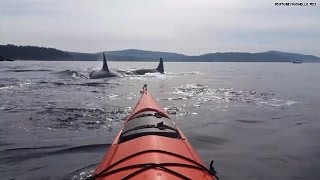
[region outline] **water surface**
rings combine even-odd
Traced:
[[[302,179],[315,180],[320,179],[320,140],[319,110],[320,104],[320,64],[260,63],[164,63],[166,74],[147,74],[143,76],[125,76],[121,78],[98,79],[92,80],[87,78],[90,72],[101,67],[101,62],[65,62],[13,61],[15,62],[0,62],[0,171],[1,179],[80,179],[91,173],[102,158],[124,120],[140,97],[139,91],[146,82],[153,95],[170,114],[208,166],[210,160],[215,160],[215,166],[221,179],[227,180],[244,179],[277,179],[281,180]],[[120,72],[139,67],[148,68],[156,67],[158,63],[130,62],[109,62],[109,67]]]

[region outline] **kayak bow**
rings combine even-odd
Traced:
[[[211,162],[209,169],[205,167],[199,155],[193,148],[179,128],[175,124],[147,90],[147,85],[143,86],[141,98],[130,115],[129,115],[120,131],[101,162],[98,166],[93,176],[89,178],[102,180],[111,179],[129,179],[140,180],[144,179],[151,180],[176,180],[180,179],[213,180],[217,180],[216,172],[213,167]]]

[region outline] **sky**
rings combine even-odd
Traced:
[[[262,52],[272,50],[310,54],[320,56],[320,0],[298,0],[294,1],[272,0],[111,0],[65,0],[61,1],[53,0],[0,0],[0,44],[29,45],[51,47],[67,51],[97,53],[95,52],[129,49],[139,49],[157,51],[175,52],[190,55],[198,55],[216,52]],[[275,4],[284,2],[318,3],[314,6],[303,7],[299,6],[275,6]]]

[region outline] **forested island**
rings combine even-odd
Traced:
[[[0,56],[0,61],[15,61],[12,59],[8,58]]]
[[[5,45],[0,45],[0,56],[4,61],[5,59],[12,60],[23,60],[64,61],[95,61],[103,59],[101,53],[106,53],[108,61],[158,61],[161,56],[166,62],[292,62],[298,60],[304,62],[320,62],[320,58],[316,56],[285,52],[275,51],[270,51],[258,53],[236,52],[222,52],[210,53],[197,56],[190,56],[182,54],[156,51],[149,51],[134,49],[129,49],[117,51],[106,51],[94,53],[69,52],[47,47],[27,46]]]
[[[70,53],[59,50],[52,48],[43,47],[31,46],[18,46],[12,45],[8,44],[10,45],[0,45],[0,55],[4,58],[12,59],[27,60],[68,60],[72,58],[71,54]]]

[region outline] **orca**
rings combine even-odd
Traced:
[[[155,69],[143,69],[133,70],[132,73],[138,75],[143,75],[147,73],[154,73],[158,72],[162,74],[164,73],[164,69],[163,62],[162,58],[160,56],[160,59],[158,67]]]
[[[121,77],[121,75],[115,72],[109,70],[106,59],[104,52],[103,54],[103,66],[101,70],[92,71],[89,75],[90,79],[109,78],[107,77]]]

